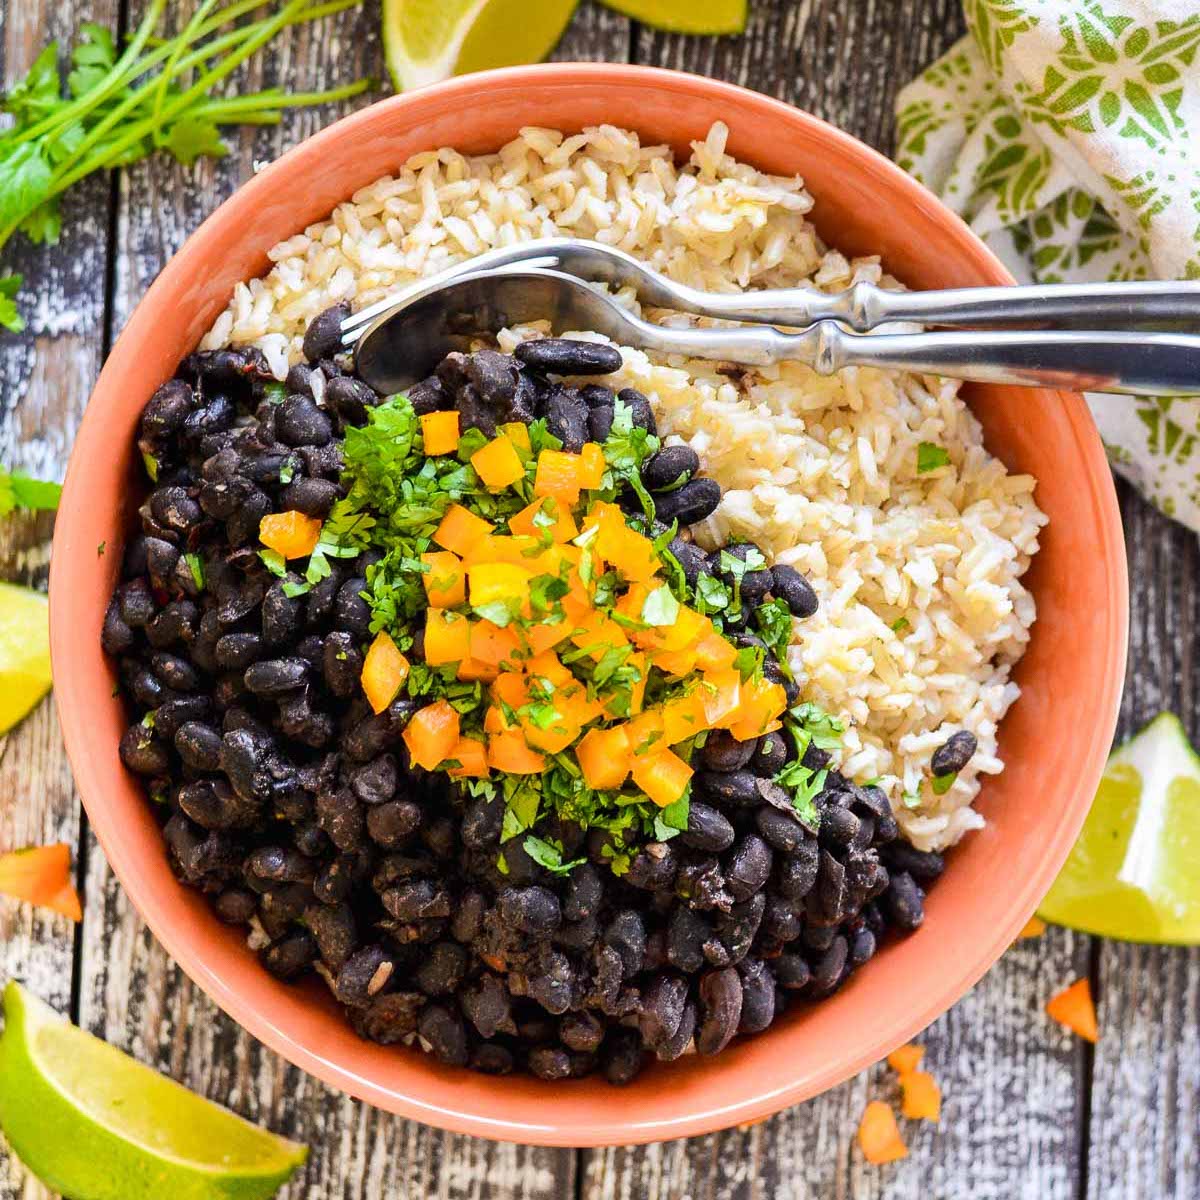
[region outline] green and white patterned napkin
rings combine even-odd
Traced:
[[[898,99],[898,162],[960,214],[1022,280],[1049,282],[1147,279],[1200,279],[1200,0],[963,0],[971,33],[903,90]],[[1135,482],[1161,509],[1200,531],[1200,401],[1092,395],[1087,398],[1115,468]]]

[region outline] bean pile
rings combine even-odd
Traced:
[[[293,366],[282,389],[255,348],[193,353],[144,408],[138,445],[154,481],[104,622],[103,646],[119,663],[121,688],[135,719],[119,744],[123,764],[145,780],[177,876],[208,895],[221,921],[248,926],[264,967],[284,981],[319,972],[362,1036],[383,1044],[415,1043],[444,1062],[499,1074],[520,1068],[549,1081],[600,1070],[613,1084],[631,1081],[647,1059],[718,1053],[736,1035],[762,1032],[793,1001],[827,997],[874,954],[884,932],[914,930],[923,919],[923,889],[943,871],[942,858],[903,843],[884,792],[829,771],[815,804],[819,820],[803,819],[776,777],[798,751],[780,732],[742,743],[723,730],[710,735],[697,757],[687,830],[672,840],[631,847],[627,874],[613,874],[609,834],[559,819],[550,830],[568,858],[586,859],[564,876],[541,867],[515,838],[504,845],[505,874],[497,867],[503,802],[472,799],[444,776],[411,769],[399,736],[418,703],[402,698],[373,716],[358,685],[372,612],[363,593],[373,553],[331,562],[331,574],[302,596],[290,596],[259,559],[258,524],[267,513],[294,510],[322,519],[342,494],[340,437],[380,399],[336,352],[340,305],[316,317],[303,343],[308,362]],[[568,451],[608,435],[615,394],[603,385],[565,386],[560,379],[611,373],[620,359],[610,347],[548,338],[520,345],[514,358],[491,351],[451,356],[409,396],[418,413],[457,407],[464,430],[542,417]],[[689,448],[665,447],[643,465],[642,482],[655,495],[658,519],[685,527],[710,515],[721,496]],[[816,595],[797,571],[781,566],[746,571],[739,579],[744,613],[773,596],[802,619],[816,611]],[[684,535],[670,544],[688,579],[729,573]],[[654,431],[646,396],[622,391],[637,424]],[[768,653],[767,674],[798,700],[796,684]],[[725,631],[742,645],[764,645],[744,620]],[[824,768],[830,755],[810,744],[803,765]],[[942,765],[969,749],[960,736]]]

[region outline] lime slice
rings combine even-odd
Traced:
[[[606,6],[622,14],[656,28],[671,32],[687,34],[736,34],[744,31],[747,17],[747,0],[639,0],[601,0]]]
[[[253,1200],[270,1197],[306,1157],[306,1148],[264,1131],[169,1080],[67,1022],[12,981],[3,992],[6,1026],[0,1041],[0,1127],[23,1162],[51,1188],[77,1200]]]
[[[1102,936],[1140,942],[1200,944],[1200,760],[1177,717],[1165,712],[1112,753],[1082,832],[1068,860],[1037,912],[1045,920]]]
[[[387,62],[396,90],[404,91],[471,71],[540,61],[551,52],[573,15],[578,0],[383,0],[383,35]]]
[[[5,733],[20,721],[48,691],[51,685],[51,669],[49,649],[48,603],[45,594],[17,585],[0,583],[0,734]]]

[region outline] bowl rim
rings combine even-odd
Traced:
[[[73,687],[68,647],[72,631],[54,598],[74,585],[71,553],[54,554],[50,574],[51,650],[56,679],[55,700],[74,777],[90,823],[112,869],[139,914],[174,961],[233,1020],[286,1059],[335,1088],[397,1114],[449,1130],[498,1140],[559,1147],[625,1145],[692,1136],[760,1119],[851,1077],[915,1034],[959,1000],[996,961],[1034,909],[1077,836],[1089,806],[1081,801],[1033,852],[1022,877],[1014,882],[1008,920],[978,939],[977,952],[936,989],[936,1002],[865,1032],[855,1051],[802,1081],[759,1090],[727,1103],[710,1104],[684,1115],[645,1121],[588,1120],[560,1122],[548,1106],[545,1123],[534,1126],[470,1108],[456,1109],[383,1086],[314,1051],[237,993],[205,960],[205,952],[166,921],[118,831],[106,822],[102,770],[88,749],[87,689]],[[238,222],[238,209],[270,196],[277,180],[320,158],[326,146],[396,110],[417,109],[430,98],[475,96],[493,87],[534,87],[547,82],[594,88],[619,82],[625,87],[676,91],[680,99],[728,100],[768,118],[801,127],[854,156],[910,204],[932,214],[970,250],[985,281],[1000,284],[1015,282],[1002,263],[954,212],[882,154],[812,114],[743,87],[684,72],[626,64],[553,63],[480,72],[382,100],[332,123],[260,170],[208,216],[170,260],[139,302],[104,366],[80,425],[68,467],[58,524],[69,527],[74,509],[87,500],[75,494],[76,469],[94,430],[104,421],[103,400],[136,360],[138,343],[154,321],[157,298],[184,269],[181,259]],[[1104,632],[1110,649],[1103,689],[1096,697],[1096,712],[1105,716],[1089,731],[1078,774],[1078,795],[1092,794],[1102,772],[1117,719],[1128,644],[1128,593],[1124,541],[1115,490],[1109,477],[1109,488],[1098,488],[1095,525],[1106,556],[1112,563],[1104,609],[1113,628]],[[1080,398],[1061,393],[1070,406],[1072,428],[1090,475],[1109,474],[1100,439]]]

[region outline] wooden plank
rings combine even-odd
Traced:
[[[574,1191],[574,1153],[517,1147],[447,1134],[395,1118],[338,1094],[262,1047],[227,1018],[171,963],[129,904],[96,847],[87,877],[91,911],[104,916],[86,926],[82,958],[81,1021],[92,1031],[248,1117],[308,1144],[313,1152],[304,1173],[281,1195],[295,1200],[366,1200],[386,1196],[556,1197]],[[263,160],[270,159],[352,106],[291,113],[279,128],[228,135],[232,153],[220,163],[202,162],[188,170],[161,158],[132,169],[124,183],[119,214],[114,331],[121,326],[156,273],[192,229]],[[289,32],[267,62],[254,64],[237,86],[268,87],[278,76],[306,89],[336,84],[361,75],[384,75],[374,13],[346,13],[316,29]],[[586,9],[558,51],[566,57],[596,56],[603,45],[615,45],[623,58],[628,42],[628,22]]]
[[[111,187],[108,178],[90,179],[64,198],[62,239],[57,246],[33,247],[21,235],[12,240],[0,256],[0,275],[12,270],[26,277],[19,301],[28,326],[20,336],[0,332],[0,464],[61,480],[74,434],[101,359]],[[0,740],[0,850],[63,841],[75,847],[79,840],[79,812],[52,702],[47,698],[16,730]],[[17,978],[63,1012],[70,1008],[75,927],[65,919],[9,900],[0,900],[0,982]],[[70,42],[78,16],[78,5],[52,0],[27,0],[19,5],[0,5],[0,74],[5,90],[21,78],[49,38]],[[0,523],[0,578],[45,587],[53,518],[46,513],[35,517],[17,515]],[[0,1200],[35,1200],[48,1194],[21,1167],[0,1139]],[[116,28],[117,0],[100,0],[88,6],[88,19]]]
[[[1149,947],[1099,942],[1098,991],[1102,1036],[1095,1052],[1089,1145],[1089,1193],[1114,1200],[1185,1200],[1200,1195],[1200,1125],[1196,1114],[1200,1093],[1200,948]],[[1200,666],[1196,650],[1200,627],[1200,544],[1195,535],[1165,519],[1125,486],[1122,492],[1133,599],[1130,635],[1130,668],[1122,709],[1121,733],[1126,735],[1164,709],[1180,714],[1195,745],[1200,743]]]
[[[916,1197],[1072,1198],[1079,1190],[1084,1053],[1040,1014],[1041,999],[1088,969],[1088,939],[1057,930],[1041,941],[1013,948],[972,993],[925,1032],[928,1060],[947,1097],[942,1125],[905,1124],[911,1157],[884,1170],[865,1165],[852,1140],[867,1099],[897,1099],[890,1071],[877,1067],[819,1098],[747,1131],[736,1130],[692,1141],[584,1154],[583,1194],[588,1200],[704,1196],[717,1198]],[[957,0],[864,0],[850,6],[838,0],[803,0],[799,5],[767,2],[753,3],[747,34],[739,38],[687,38],[641,30],[637,43],[637,61],[718,76],[795,103],[885,150],[892,144],[892,105],[897,89],[962,34]]]

